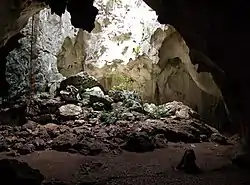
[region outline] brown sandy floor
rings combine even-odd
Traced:
[[[218,146],[212,143],[201,143],[199,144],[195,144],[195,151],[197,159],[197,164],[205,172],[199,175],[187,175],[181,172],[174,171],[172,167],[176,165],[180,160],[184,152],[185,148],[190,148],[190,144],[170,144],[168,148],[141,154],[124,152],[117,156],[105,155],[93,157],[89,157],[76,154],[72,154],[53,151],[36,152],[29,155],[17,157],[21,160],[29,163],[34,168],[38,169],[49,179],[58,179],[75,184],[82,181],[82,185],[87,184],[115,184],[122,185],[131,184],[135,185],[139,184],[146,185],[158,184],[185,185],[193,184],[210,185],[214,184],[223,185],[239,185],[241,184],[250,185],[250,172],[245,170],[240,169],[232,165],[229,158],[232,153],[232,146]]]

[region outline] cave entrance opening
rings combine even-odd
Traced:
[[[20,47],[16,48],[8,54],[6,68],[6,78],[10,85],[9,94],[10,99],[20,98],[23,95],[30,94],[30,88],[34,92],[42,92],[47,91],[51,94],[55,95],[60,83],[66,78],[84,71],[95,77],[106,90],[134,90],[139,93],[144,101],[149,103],[162,104],[173,101],[180,101],[187,105],[214,122],[219,118],[214,114],[222,116],[219,119],[228,120],[223,107],[224,105],[218,88],[213,81],[211,74],[202,72],[198,74],[197,69],[200,65],[193,65],[189,56],[189,51],[184,41],[174,28],[168,25],[162,25],[158,22],[156,13],[141,0],[131,1],[133,0],[109,0],[101,1],[97,0],[93,3],[99,10],[95,23],[95,27],[91,33],[72,27],[70,14],[66,11],[61,17],[52,14],[48,8],[41,11],[36,15],[35,22],[31,18],[25,28],[19,32],[24,35],[18,41]],[[31,71],[30,69],[30,63],[34,64]],[[35,27],[35,34],[32,34]],[[29,72],[31,76],[27,75]]]

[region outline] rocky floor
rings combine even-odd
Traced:
[[[191,109],[180,102],[172,102],[159,106],[147,104],[142,104],[139,96],[133,92],[121,91],[114,91],[112,95],[99,95],[95,92],[79,103],[79,101],[71,102],[67,99],[60,96],[56,97],[52,97],[47,94],[34,95],[30,101],[26,101],[24,105],[20,104],[14,106],[14,107],[2,109],[0,115],[4,123],[0,124],[0,152],[9,152],[9,155],[23,155],[28,154],[34,151],[49,150],[54,150],[95,156],[101,153],[115,153],[117,154],[123,150],[134,152],[142,152],[153,151],[154,149],[167,147],[168,142],[176,142],[197,143],[207,141],[212,141],[221,144],[228,144],[227,138],[221,134],[214,128],[210,126],[201,119],[196,112]],[[89,104],[83,104],[85,100]]]
[[[41,184],[44,175],[47,180],[54,178],[61,180],[69,184],[173,184],[214,184],[218,180],[219,184],[237,184],[239,178],[244,182],[249,182],[245,171],[241,171],[230,165],[230,159],[225,156],[225,151],[231,150],[234,145],[229,139],[207,123],[193,110],[182,103],[174,101],[161,105],[143,103],[139,95],[133,92],[122,90],[114,90],[104,93],[98,82],[93,78],[84,73],[80,73],[63,81],[55,91],[55,95],[43,93],[20,99],[22,101],[6,104],[0,108],[0,151],[2,158],[11,158],[23,160],[27,163],[21,163],[17,161],[5,160],[0,160],[0,179],[7,179],[7,185],[15,184],[25,177],[36,177],[22,181],[26,184],[34,185]],[[197,153],[198,164],[205,172],[198,176],[190,176],[174,171],[173,168],[180,160],[185,148],[194,148]],[[27,164],[40,170],[42,174],[29,168]],[[10,182],[11,178],[16,175],[15,181]],[[51,181],[46,184],[53,184]]]
[[[156,150],[152,152],[143,153],[125,152],[117,156],[107,154],[96,156],[85,156],[77,154],[70,154],[65,152],[49,151],[34,152],[32,154],[20,156],[14,158],[21,161],[26,162],[32,167],[39,170],[45,177],[43,184],[77,185],[94,184],[104,185],[119,184],[173,184],[188,185],[195,184],[208,185],[213,184],[232,185],[249,184],[250,182],[249,171],[241,169],[231,164],[229,158],[232,153],[233,146],[227,146],[217,145],[213,143],[183,144],[169,143],[168,148]],[[172,168],[178,164],[186,148],[193,148],[195,151],[197,159],[197,165],[202,169],[203,173],[196,175],[189,175],[180,171],[176,171]],[[7,158],[3,153],[0,158]]]

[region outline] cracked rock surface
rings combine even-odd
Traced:
[[[75,87],[75,81],[67,80],[67,85],[64,90],[71,92],[71,98],[65,98],[65,93],[55,97],[45,93],[34,95],[31,100],[24,100],[18,104],[11,105],[7,108],[2,108],[0,115],[5,118],[0,127],[0,151],[23,155],[38,150],[55,150],[76,153],[80,153],[84,155],[98,155],[102,153],[118,153],[124,150],[135,152],[146,152],[155,150],[157,148],[163,148],[168,146],[168,142],[177,142],[194,143],[208,140],[223,144],[227,144],[227,138],[219,133],[215,128],[213,128],[204,122],[195,111],[181,103],[176,101],[157,106],[153,104],[146,104],[142,102],[140,96],[134,92],[126,91],[111,91],[105,95],[99,87],[95,87],[96,82],[87,78],[94,79],[88,75],[81,78],[88,82],[83,86],[79,86]],[[14,120],[12,111],[23,111]],[[75,91],[69,91],[74,87]],[[86,73],[80,73],[81,76]],[[77,87],[81,87],[80,91]]]

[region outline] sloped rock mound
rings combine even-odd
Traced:
[[[221,134],[219,133],[213,133],[211,136],[211,141],[224,145],[228,144],[227,138]]]
[[[37,170],[32,169],[27,163],[21,162],[17,160],[9,159],[3,159],[1,160],[0,161],[0,170],[1,184],[4,185],[16,185],[20,184],[31,185],[40,185],[44,179],[44,176]]]
[[[157,118],[161,117],[165,117],[170,116],[174,118],[180,118],[187,119],[191,117],[199,117],[197,113],[189,107],[185,105],[181,102],[180,102],[175,101],[171,102],[157,106],[153,104],[151,104],[145,103],[144,106],[146,111],[152,116]]]
[[[176,101],[157,106],[153,104],[143,104],[140,96],[134,92],[122,90],[114,90],[105,95],[101,88],[97,86],[97,81],[85,83],[82,79],[87,79],[92,78],[87,75],[83,78],[80,74],[80,81],[77,80],[76,87],[71,82],[67,84],[66,89],[75,94],[71,97],[80,97],[75,101],[65,98],[65,94],[59,94],[56,98],[44,93],[34,96],[31,100],[24,104],[25,109],[23,116],[26,120],[25,124],[17,125],[0,125],[0,152],[15,152],[18,154],[24,155],[37,150],[50,150],[50,149],[67,152],[80,153],[86,155],[98,155],[102,153],[112,152],[119,153],[122,149],[134,152],[147,152],[159,148],[167,147],[167,142],[184,142],[189,143],[207,141],[212,141],[221,144],[227,144],[227,138],[221,134],[214,128],[205,123],[194,110],[180,102]],[[66,84],[65,80],[62,84]],[[65,85],[60,86],[65,88]]]

